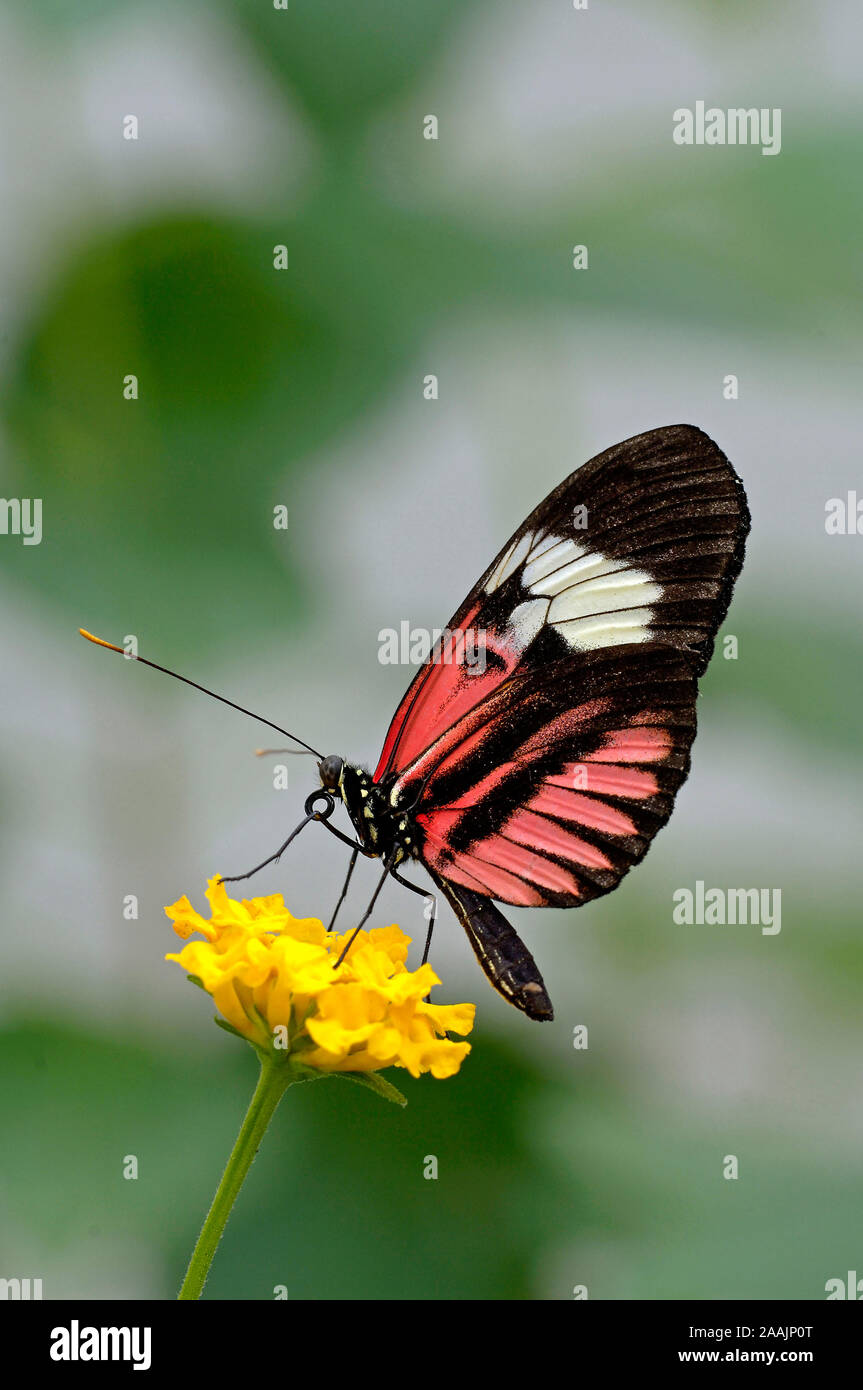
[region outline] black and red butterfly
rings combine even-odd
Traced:
[[[577,907],[615,888],[670,816],[676,792],[688,774],[696,723],[697,680],[706,668],[742,562],[750,518],[742,482],[721,450],[698,428],[680,424],[640,434],[598,455],[567,478],[531,514],[492,562],[451,620],[427,662],[418,670],[393,718],[373,775],[335,754],[318,758],[322,789],[307,798],[305,819],[269,864],[310,820],[321,821],[353,850],[339,911],[358,854],[382,858],[387,875],[423,894],[398,871],[410,859],[421,862],[453,909],[493,987],[534,1020],[552,1019],[553,1009],[534,958],[496,905]],[[342,800],[356,834],[355,841],[328,823],[337,800]],[[482,660],[451,659],[469,650],[478,633]]]

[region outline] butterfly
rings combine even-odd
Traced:
[[[575,908],[613,890],[644,854],[673,809],[675,795],[688,775],[696,722],[697,681],[706,669],[742,563],[750,519],[742,481],[718,446],[694,425],[674,425],[639,434],[601,453],[571,474],[529,515],[475,584],[414,676],[392,720],[373,774],[336,754],[317,757],[321,787],[306,800],[306,818],[268,863],[275,861],[307,822],[320,821],[353,850],[338,912],[359,854],[383,860],[384,874],[357,931],[365,923],[387,876],[427,896],[399,871],[412,860],[423,866],[461,924],[490,984],[532,1020],[552,1020],[553,1007],[533,956],[498,906]],[[338,801],[346,811],[356,838],[346,836],[328,821]]]

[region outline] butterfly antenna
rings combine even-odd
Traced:
[[[280,748],[258,748],[254,750],[255,756],[260,757],[278,754],[288,754],[298,756],[304,756],[313,753],[313,750],[304,748],[300,749]],[[313,755],[320,757],[315,752]]]
[[[300,744],[305,751],[312,754],[320,760],[323,756],[298,737],[242,706],[175,672],[148,659],[128,652],[123,648],[110,643],[81,628],[79,633],[89,641],[118,653],[128,659],[132,659],[170,676],[260,722]]]

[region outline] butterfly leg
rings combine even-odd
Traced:
[[[316,819],[315,814],[308,814],[276,852],[263,861],[251,870],[243,874],[234,876],[223,876],[219,879],[221,883],[241,881],[252,876],[268,865],[279,860],[282,854],[305,826],[312,820]]]
[[[369,905],[357,926],[351,934],[334,965],[335,969],[342,963],[358,933],[370,916],[382,888],[392,870],[395,849],[387,858],[382,876],[375,890]]]
[[[411,891],[424,897],[426,904],[431,906],[424,913],[429,923],[425,945],[421,963],[423,965],[427,963],[437,914],[437,900],[435,896],[420,886],[412,883],[403,877],[393,868],[390,872],[394,880]]]
[[[358,853],[362,853],[367,857],[377,857],[374,853],[366,849],[358,842],[352,839],[334,827],[326,820],[321,819],[320,822],[328,831]]]
[[[359,848],[357,845],[353,850],[344,884],[342,888],[340,896],[333,911],[327,931],[332,932],[337,915],[347,893],[349,884],[352,876],[359,852]]]

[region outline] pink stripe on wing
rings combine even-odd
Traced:
[[[503,834],[527,846],[545,850],[568,860],[573,860],[587,867],[612,870],[615,866],[602,851],[573,834],[559,824],[529,810],[516,810],[503,827]]]
[[[475,892],[520,906],[542,906],[545,900],[535,887],[494,865],[487,863],[478,864],[474,857],[467,860],[481,872],[481,878],[476,877],[454,864],[439,870],[442,876],[471,889]]]
[[[541,855],[533,852],[501,835],[494,835],[478,843],[473,852],[472,859],[478,859],[481,855],[483,860],[525,877],[553,891],[581,897],[581,890],[577,881],[566,869]]]
[[[616,835],[637,834],[637,828],[631,818],[619,810],[598,799],[561,786],[545,784],[529,804],[529,808],[540,813],[577,822],[596,830]]]
[[[607,766],[583,763],[568,763],[563,773],[546,779],[549,784],[602,795],[646,799],[656,794],[660,788],[653,773],[625,767]]]
[[[534,886],[516,873],[507,872],[503,867],[478,859],[472,852],[457,852],[450,849],[443,837],[430,828],[435,816],[420,816],[417,821],[424,822],[428,863],[444,877],[480,893],[500,898],[517,905],[538,906],[543,905],[543,899]]]
[[[632,727],[609,732],[605,737],[603,746],[592,754],[586,755],[585,760],[596,762],[650,762],[662,760],[673,746],[671,737],[666,730],[641,727]]]

